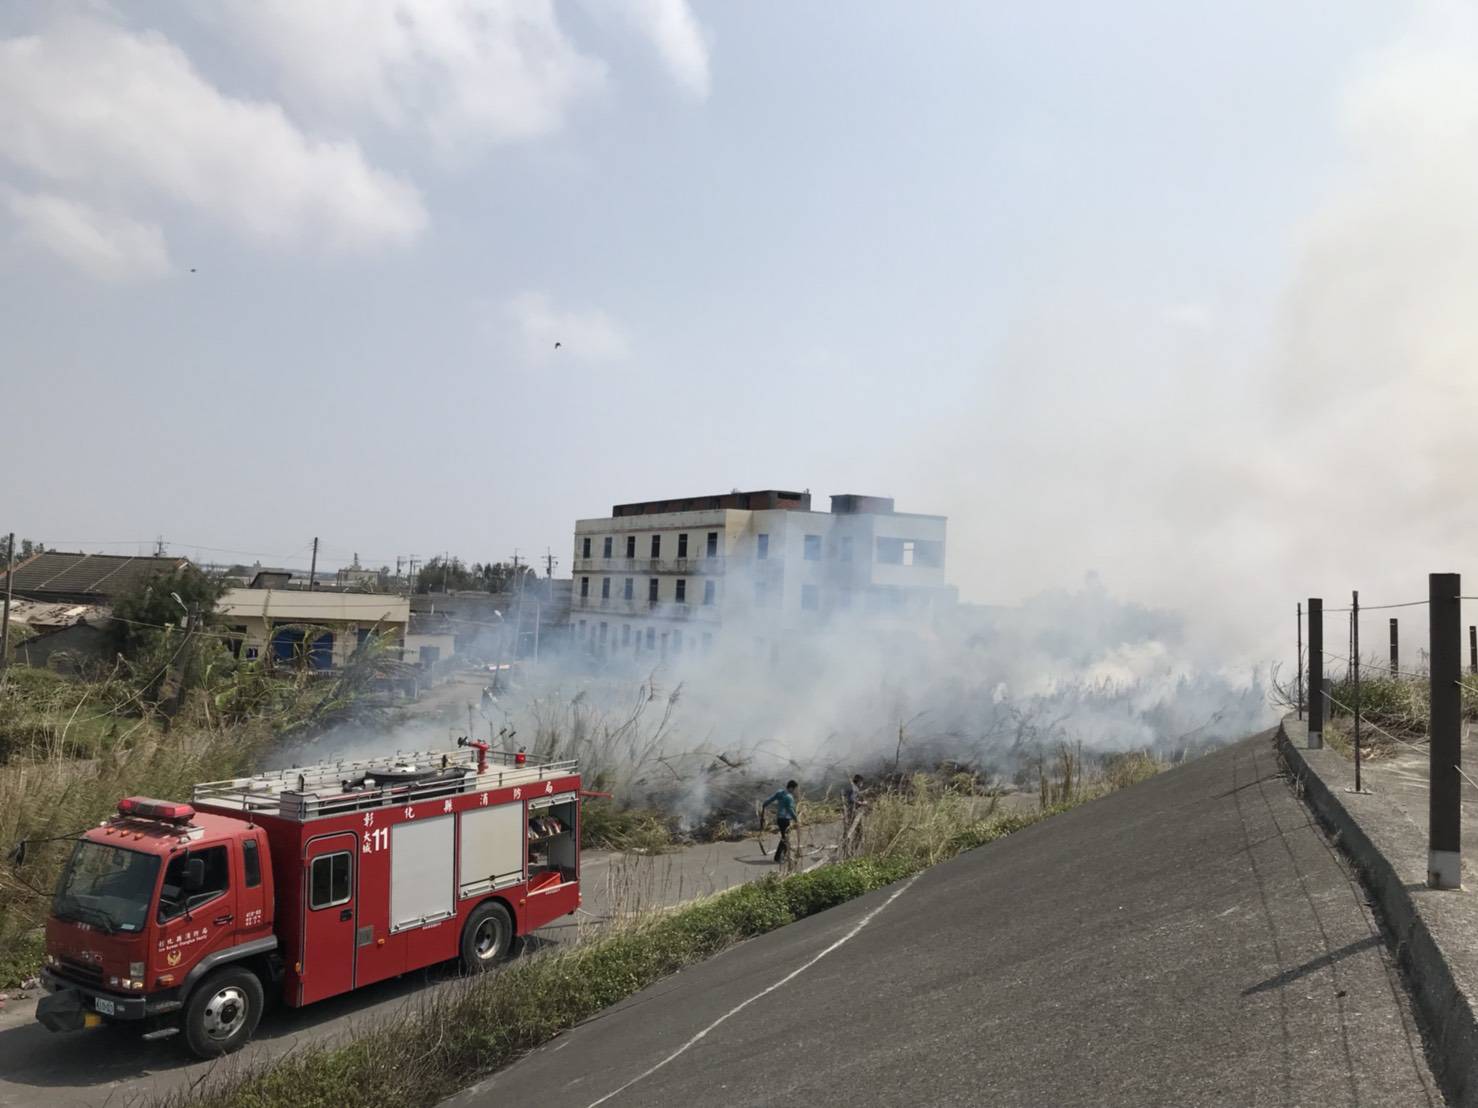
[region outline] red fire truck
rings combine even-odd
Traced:
[[[576,764],[489,751],[487,743],[459,741],[459,749],[350,763],[331,763],[197,785],[189,804],[134,797],[120,800],[117,815],[82,835],[59,882],[46,928],[45,989],[36,1017],[51,1030],[72,1030],[107,1022],[137,1024],[146,1040],[183,1032],[192,1051],[207,1058],[239,1049],[254,1032],[268,994],[296,1007],[456,957],[474,973],[509,955],[518,938],[576,910],[579,903],[579,780]]]

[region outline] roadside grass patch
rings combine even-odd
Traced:
[[[670,820],[657,811],[641,808],[620,808],[611,799],[597,798],[586,801],[581,810],[581,838],[583,847],[653,855],[674,846],[674,831]]]

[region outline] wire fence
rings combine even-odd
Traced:
[[[1410,794],[1414,754],[1425,755],[1429,840],[1428,884],[1442,889],[1460,883],[1461,809],[1467,789],[1478,795],[1478,771],[1461,764],[1470,721],[1478,718],[1478,620],[1465,626],[1463,605],[1478,602],[1478,596],[1463,595],[1457,574],[1430,574],[1427,597],[1373,604],[1362,603],[1359,590],[1352,590],[1349,606],[1325,607],[1319,597],[1297,605],[1299,666],[1296,699],[1300,719],[1307,717],[1310,748],[1322,747],[1328,719],[1341,715],[1348,721],[1352,747],[1339,746],[1353,761],[1354,792],[1366,793],[1364,763],[1372,753],[1404,752],[1400,772],[1377,772],[1378,790]],[[1362,649],[1363,615],[1404,610],[1425,611],[1427,637],[1414,665],[1401,659],[1400,616],[1389,616],[1385,656]],[[1325,642],[1326,629],[1339,635],[1339,619],[1326,628],[1326,616],[1344,616],[1345,643]],[[1328,671],[1341,666],[1345,672],[1335,679]]]

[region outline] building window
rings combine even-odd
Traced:
[[[650,558],[655,559],[660,558],[661,542],[661,538],[660,534],[654,534],[651,536],[650,549]]]
[[[605,646],[607,641],[608,627],[607,622],[600,622],[598,629],[598,640],[602,650]]]
[[[818,590],[816,585],[808,584],[801,585],[801,607],[805,610],[817,610],[819,606],[818,601]]]
[[[704,632],[702,638],[703,649],[705,653],[710,652],[712,648],[713,640],[712,632]]]
[[[902,564],[903,558],[903,541],[900,539],[879,537],[877,541],[877,561],[882,564]]]
[[[915,564],[915,543],[911,540],[905,540],[902,545],[902,564],[906,566],[911,566]]]
[[[586,621],[581,619],[578,623],[577,632],[577,637],[580,639],[584,639],[586,635]]]
[[[679,604],[686,604],[686,580],[680,578],[675,581],[675,602]]]
[[[769,535],[766,533],[757,534],[756,545],[756,558],[762,560],[767,559],[768,555],[769,541]]]
[[[629,577],[624,579],[623,588],[623,598],[628,601],[634,599],[634,579]]]
[[[672,632],[672,649],[674,654],[681,653],[683,644],[683,638],[681,630],[676,630]]]
[[[582,558],[587,559],[591,557],[591,539],[585,536],[582,540]]]
[[[647,649],[654,649],[656,644],[655,629],[647,627],[645,637],[645,644]]]
[[[581,577],[580,586],[580,597],[583,599],[589,597],[589,590],[590,578],[588,577]]]
[[[755,582],[754,591],[754,602],[756,607],[763,607],[767,604],[768,595],[767,582]]]
[[[608,560],[612,558],[613,554],[613,537],[608,536],[603,539],[603,558]]]
[[[648,599],[649,605],[654,606],[658,603],[659,597],[659,578],[649,578]]]
[[[636,555],[636,535],[628,535],[626,543],[626,552],[625,557],[628,559],[634,559]]]
[[[687,533],[680,533],[678,539],[677,558],[686,558],[688,553],[688,537]]]
[[[601,598],[603,601],[610,599],[610,592],[611,580],[608,576],[601,579]]]
[[[852,562],[852,538],[849,536],[845,536],[839,539],[839,559],[843,562]]]
[[[821,557],[821,535],[806,534],[804,538],[804,560],[819,561]]]
[[[621,644],[623,647],[630,644],[631,636],[631,626],[628,624],[622,624]]]
[[[718,552],[718,532],[709,532],[707,535],[706,556],[710,558],[716,557]]]
[[[704,605],[713,605],[715,601],[716,583],[712,580],[705,580],[703,602]]]

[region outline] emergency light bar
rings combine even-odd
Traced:
[[[195,816],[195,810],[190,804],[165,801],[144,797],[132,797],[122,799],[118,802],[117,809],[120,816],[158,820],[178,824],[188,823]]]

